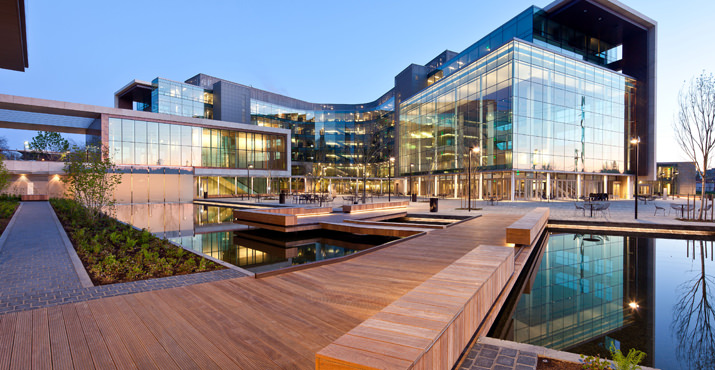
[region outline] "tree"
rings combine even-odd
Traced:
[[[58,133],[55,132],[39,131],[29,144],[29,149],[40,152],[65,152],[69,150],[70,146],[69,142]]]
[[[688,85],[684,85],[679,94],[679,110],[673,125],[677,142],[688,158],[695,164],[697,172],[701,176],[702,190],[701,204],[698,218],[703,219],[704,196],[706,177],[706,170],[710,167],[715,146],[715,76],[704,72],[692,79]]]
[[[121,183],[121,175],[116,172],[116,167],[110,157],[108,148],[104,146],[100,148],[92,146],[81,148],[74,146],[70,152],[65,156],[65,176],[61,179],[67,186],[68,194],[89,210],[90,216],[95,220],[102,210],[113,205],[115,201],[113,196],[115,187]]]
[[[377,174],[377,166],[384,163],[389,160],[389,148],[388,140],[383,131],[387,123],[386,119],[382,118],[375,121],[364,123],[362,129],[363,140],[359,142],[356,150],[357,156],[358,169],[362,166],[362,181],[363,183],[362,200],[363,205],[366,200],[366,183],[368,166],[373,166],[373,174]]]
[[[713,301],[712,286],[715,280],[711,274],[706,273],[706,266],[705,262],[707,254],[706,241],[693,241],[693,259],[696,258],[696,246],[699,246],[699,263],[692,266],[700,269],[693,269],[695,276],[678,286],[679,293],[678,300],[673,308],[674,315],[671,327],[678,344],[675,349],[677,358],[690,369],[715,369],[715,307]],[[690,249],[690,240],[686,248]]]

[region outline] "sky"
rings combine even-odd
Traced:
[[[0,69],[0,93],[113,107],[113,93],[134,79],[148,81],[158,77],[181,81],[202,73],[315,103],[361,103],[373,101],[393,86],[395,76],[411,63],[424,64],[446,49],[459,52],[531,5],[546,7],[550,0],[453,0],[445,3],[432,1],[309,1],[228,1],[205,0],[201,1],[72,1],[25,0],[29,67],[24,73]],[[704,71],[715,72],[715,52],[711,39],[715,1],[620,0],[625,4],[658,22],[657,131],[657,161],[677,161],[686,159],[672,138],[672,122],[677,109],[677,95],[684,83]],[[35,132],[1,130],[0,136],[6,136],[11,147],[20,148]]]

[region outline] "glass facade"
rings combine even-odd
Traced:
[[[629,300],[624,291],[628,286],[626,269],[628,261],[628,238],[617,236],[590,236],[567,234],[550,236],[530,292],[521,296],[514,313],[513,341],[537,345],[555,349],[564,349],[623,327],[632,322],[633,318],[627,309]]]
[[[110,152],[117,164],[132,165],[149,165],[205,167],[247,169],[250,164],[256,169],[279,170],[286,170],[286,136],[231,130],[224,130],[128,119],[109,118],[109,136],[108,141]]]
[[[213,119],[213,93],[209,90],[204,89],[193,85],[173,81],[161,78],[157,78],[152,81],[153,88],[151,98],[151,112],[160,113],[189,117]],[[138,106],[138,110],[147,110],[145,106]]]
[[[357,176],[363,174],[357,165],[367,162],[374,168],[367,170],[372,172],[371,176],[377,176],[384,166],[378,165],[386,162],[394,145],[394,98],[390,98],[382,104],[369,108],[358,105],[353,109],[336,109],[332,106],[325,106],[319,110],[308,110],[291,108],[258,100],[251,100],[251,120],[254,125],[290,129],[292,133],[291,153],[293,165],[292,174],[303,175],[311,171],[302,163],[313,163],[310,167],[324,169],[324,176]]]
[[[635,81],[621,74],[568,58],[525,42],[514,40],[401,104],[400,157],[400,171],[401,175],[465,170],[467,166],[467,149],[477,145],[480,149],[472,164],[482,170],[517,169],[621,174],[626,171],[626,141],[634,127]]]

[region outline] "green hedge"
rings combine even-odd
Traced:
[[[51,203],[57,215],[94,283],[98,285],[132,281],[223,269],[224,267],[158,238],[145,230],[140,231],[123,224],[112,218],[103,215],[94,222],[89,221],[88,211],[75,201],[67,199],[51,199]]]

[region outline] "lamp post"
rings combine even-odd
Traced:
[[[631,144],[635,146],[636,152],[636,159],[634,188],[635,208],[635,219],[638,219],[638,171],[639,153],[639,149],[640,137],[635,137],[630,140]]]
[[[254,167],[253,164],[249,164],[248,167],[247,173],[249,182],[249,199],[253,198],[252,197],[252,179],[250,175],[250,170]]]
[[[412,179],[413,173],[414,163],[410,163],[410,192],[409,190],[410,194],[411,199],[413,195],[413,190]]]
[[[472,152],[477,153],[479,153],[480,148],[478,147],[471,147],[468,152],[468,212],[471,212],[471,156]]]
[[[391,174],[393,166],[395,161],[395,157],[391,157],[389,158],[388,177],[388,202],[392,201],[391,200]]]
[[[676,168],[673,173],[672,180],[673,186],[672,197],[673,201],[675,198],[674,196],[676,192],[677,187],[678,183],[678,178],[679,172]]]

